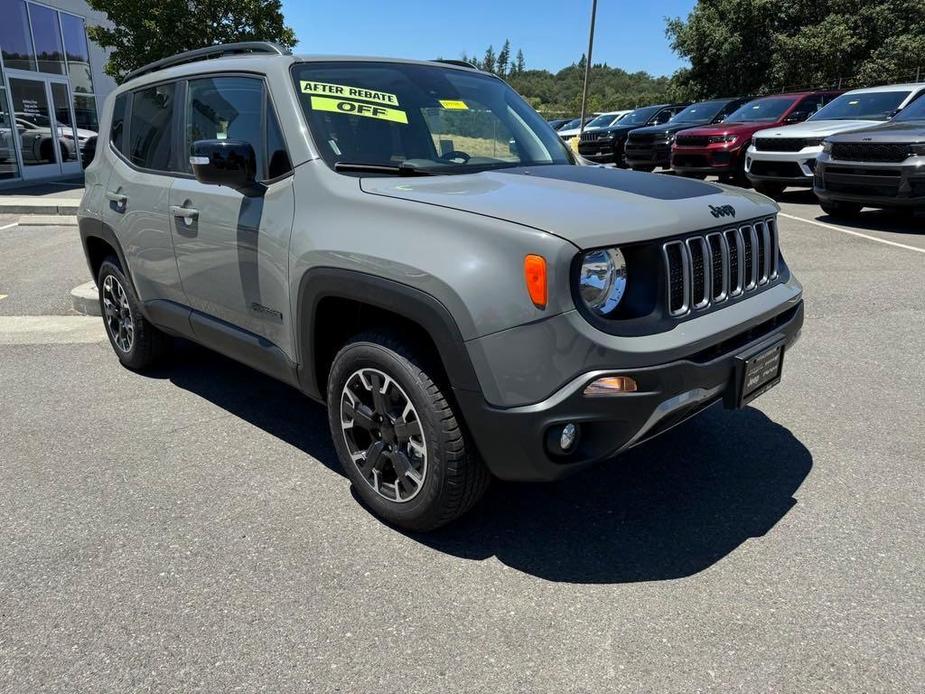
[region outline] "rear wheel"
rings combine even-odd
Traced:
[[[756,191],[771,198],[775,198],[783,193],[785,186],[779,183],[764,181],[760,181],[753,184]]]
[[[461,423],[447,397],[448,388],[438,385],[434,369],[399,340],[383,333],[369,333],[355,337],[335,356],[328,380],[327,399],[330,429],[340,462],[359,496],[374,513],[390,523],[410,530],[425,531],[444,525],[463,514],[479,500],[489,483],[489,473],[461,428]]]
[[[857,216],[862,209],[862,205],[854,203],[833,201],[820,202],[821,209],[828,215],[834,218],[849,218]]]
[[[134,370],[143,370],[153,365],[169,350],[169,338],[150,323],[140,312],[138,300],[117,261],[115,257],[109,257],[102,263],[97,279],[101,312],[108,337],[115,353],[123,365]]]

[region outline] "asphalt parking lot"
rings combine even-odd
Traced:
[[[380,524],[355,501],[330,445],[324,411],[289,389],[202,349],[180,344],[171,363],[145,377],[119,367],[98,321],[73,316],[66,291],[88,279],[74,228],[7,228],[0,236],[0,691],[226,691],[401,692],[435,691],[600,692],[914,692],[925,682],[925,587],[923,483],[925,479],[925,221],[870,212],[850,226],[826,218],[807,193],[787,193],[780,222],[783,252],[806,288],[806,321],[801,340],[785,359],[784,382],[741,412],[714,409],[609,464],[554,485],[496,484],[473,514],[434,535],[407,535]]]

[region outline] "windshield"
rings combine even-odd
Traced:
[[[319,151],[330,167],[342,163],[412,168],[437,173],[463,173],[484,169],[531,165],[575,163],[571,153],[552,128],[518,95],[501,80],[472,71],[417,64],[361,62],[313,62],[293,65],[293,76],[300,101]]]
[[[676,115],[671,121],[673,123],[685,122],[698,123],[710,122],[714,119],[728,102],[726,101],[708,101],[690,105],[686,108]]]
[[[897,91],[895,92],[877,92],[842,95],[825,106],[812,116],[811,120],[874,120],[883,121],[888,120],[908,95],[909,91]]]
[[[794,102],[794,97],[767,97],[750,101],[737,110],[726,119],[724,123],[749,122],[774,122],[780,119],[781,117]]]
[[[611,114],[603,114],[596,117],[586,124],[586,129],[593,128],[600,128],[609,126],[618,119],[618,116]]]
[[[621,118],[619,122],[620,126],[627,125],[646,125],[650,118],[663,108],[662,106],[653,106],[635,110]]]
[[[893,120],[896,121],[925,121],[925,94],[923,94],[901,111]]]

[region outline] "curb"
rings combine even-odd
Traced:
[[[73,215],[51,215],[29,214],[19,218],[18,225],[22,227],[49,226],[78,226],[77,217]]]
[[[0,214],[45,215],[75,215],[78,209],[80,201],[72,199],[52,198],[35,198],[10,196],[0,200]]]
[[[74,310],[81,314],[91,316],[100,316],[101,312],[99,304],[99,295],[95,283],[91,281],[81,285],[73,289],[70,294]]]

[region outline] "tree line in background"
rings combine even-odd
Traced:
[[[720,96],[759,95],[803,88],[839,87],[852,88],[885,83],[925,80],[925,0],[700,0],[687,18],[666,19],[666,34],[673,50],[691,64],[670,77],[655,77],[645,72],[630,73],[603,63],[592,65],[588,111],[614,110],[659,102],[705,99]],[[499,71],[491,46],[482,59],[466,58],[480,67],[505,77],[532,105],[548,117],[579,113],[584,59],[557,72],[527,69],[520,51],[517,70]],[[598,41],[607,34],[606,26],[598,25]]]

